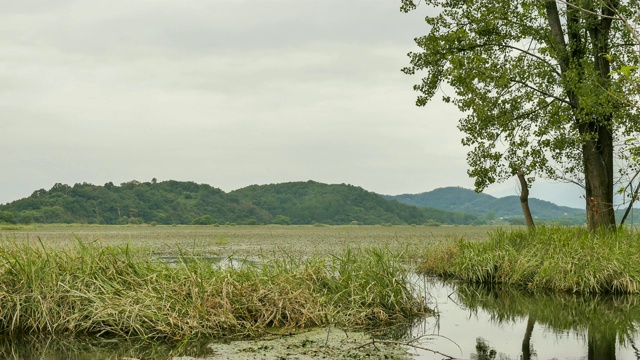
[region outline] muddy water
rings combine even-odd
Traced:
[[[447,284],[431,279],[425,279],[423,285],[430,296],[432,306],[438,310],[439,316],[435,318],[427,318],[411,329],[409,338],[418,338],[417,344],[460,359],[584,359],[613,360],[640,359],[640,337],[637,330],[640,323],[640,296],[592,296],[528,294],[510,289],[493,289],[477,286]],[[442,355],[416,348],[411,350],[414,359],[425,360],[446,358]]]

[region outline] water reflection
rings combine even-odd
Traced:
[[[460,346],[461,350],[452,349],[446,353],[460,358],[493,359],[598,359],[640,359],[636,344],[638,340],[637,326],[640,320],[640,297],[624,295],[608,296],[582,296],[570,294],[533,294],[504,287],[499,288],[465,284],[444,284],[430,279],[431,284],[426,291],[434,295],[433,303],[442,314],[438,320],[428,319],[415,331],[430,332],[446,337]],[[418,359],[441,359],[442,357],[419,352]]]
[[[24,337],[16,338],[0,337],[0,359],[41,360],[55,360],[68,359],[79,360],[102,359],[169,359],[176,356],[203,357],[213,354],[207,342],[195,342],[176,344],[172,344],[139,340],[130,340],[126,341],[86,339],[77,338],[73,339],[64,338]]]

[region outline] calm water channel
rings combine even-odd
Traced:
[[[479,360],[576,359],[619,360],[640,359],[640,335],[637,329],[640,324],[640,296],[609,296],[585,297],[570,295],[533,295],[507,289],[492,289],[464,284],[446,284],[435,279],[416,277],[416,281],[428,297],[430,305],[438,310],[439,316],[427,318],[417,322],[402,341],[415,340],[416,348],[409,348],[415,360],[445,359],[444,354],[460,359],[475,359]],[[138,359],[167,358],[167,354],[179,354],[181,359],[206,358],[212,354],[208,343],[193,344],[179,351],[156,345],[104,341],[91,343],[79,341],[69,342],[52,340],[42,341],[0,339],[0,358],[53,360],[66,359],[118,359],[133,358]],[[418,347],[437,350],[440,355]],[[297,357],[286,356],[291,360]]]
[[[640,359],[640,337],[637,330],[640,323],[640,296],[606,296],[588,297],[569,295],[534,295],[507,289],[493,289],[465,284],[453,285],[426,278],[423,285],[432,298],[431,302],[440,314],[438,318],[427,318],[412,329],[410,337],[422,337],[418,344],[461,359],[581,359],[616,360]],[[414,348],[415,360],[443,359],[444,356]]]

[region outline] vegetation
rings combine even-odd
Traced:
[[[310,181],[260,186],[253,186],[227,193],[208,185],[177,181],[149,182],[130,181],[117,186],[111,183],[100,186],[85,183],[72,185],[55,184],[50,190],[38,190],[28,197],[0,206],[0,223],[16,224],[47,223],[130,224],[152,223],[161,224],[192,224],[196,225],[235,224],[349,224],[355,221],[361,224],[421,224],[431,220],[445,224],[482,224],[482,219],[475,215],[409,206],[397,202],[384,200],[381,196],[351,185],[328,185]]]
[[[446,224],[460,224],[483,223],[478,216],[459,212],[453,212],[443,211],[431,208],[420,208],[405,205],[395,201],[388,201],[379,195],[351,185],[329,185],[310,181],[265,185],[253,185],[229,193],[243,199],[271,214],[278,214],[290,219],[292,224],[311,224],[317,222],[327,224],[350,224],[355,222],[366,225],[387,223],[396,224],[421,224],[430,220]]]
[[[501,218],[511,220],[522,218],[522,212],[519,200],[516,196],[497,198],[487,194],[477,193],[473,190],[456,187],[445,187],[428,192],[417,194],[406,194],[394,196],[385,196],[385,198],[394,200],[409,205],[434,208],[443,210],[468,213],[483,217],[488,222]],[[584,210],[555,205],[549,202],[533,198],[529,200],[532,215],[538,220],[565,225],[577,225],[585,223],[585,214]]]
[[[171,264],[151,255],[148,250],[127,245],[107,246],[79,241],[73,246],[49,246],[44,243],[5,241],[0,248],[0,330],[7,336],[38,335],[90,336],[125,338],[137,337],[174,341],[203,337],[210,338],[257,336],[270,329],[291,329],[333,324],[351,328],[376,326],[407,321],[428,311],[423,301],[415,297],[407,282],[407,271],[390,252],[378,249],[350,250],[328,257],[315,256],[300,262],[290,257],[272,258],[256,264],[246,262],[238,266],[212,262],[197,253],[178,252],[178,262]]]
[[[453,242],[442,242],[428,249],[420,268],[421,272],[449,278],[461,279],[465,282],[506,285],[531,291],[549,291],[579,293],[623,293],[636,294],[640,293],[640,233],[624,231],[616,233],[602,231],[594,234],[583,228],[538,227],[533,231],[518,230],[509,232],[498,230],[491,233],[488,241],[477,242],[464,240]]]
[[[586,223],[591,230],[602,228],[615,229],[614,201],[614,154],[625,159],[636,148],[639,125],[637,110],[628,99],[637,94],[634,84],[618,74],[629,74],[639,63],[633,31],[640,7],[636,2],[578,0],[574,1],[520,1],[500,0],[491,2],[426,0],[423,5],[439,9],[437,16],[426,16],[429,34],[415,38],[420,51],[409,54],[411,65],[403,70],[408,74],[426,74],[421,82],[413,88],[421,93],[416,103],[424,107],[445,82],[451,86],[456,97],[444,96],[444,101],[453,103],[466,115],[459,122],[459,129],[466,134],[462,142],[471,148],[468,154],[469,175],[475,178],[476,190],[480,191],[495,182],[504,181],[521,171],[532,180],[537,176],[574,182],[584,187],[586,203]],[[416,8],[420,1],[402,0],[402,11],[409,11]]]
[[[141,247],[158,256],[176,257],[176,249],[180,248],[188,252],[199,252],[208,257],[222,259],[227,258],[246,259],[255,261],[276,256],[284,252],[294,258],[306,258],[316,256],[327,256],[342,252],[351,247],[371,248],[382,247],[395,254],[402,254],[404,260],[413,261],[418,259],[425,247],[433,242],[444,241],[453,241],[460,238],[472,240],[486,240],[488,236],[487,231],[494,227],[476,226],[441,226],[437,227],[409,226],[282,226],[278,225],[260,226],[193,226],[189,225],[171,226],[164,226],[72,225],[39,225],[23,226],[19,225],[6,228],[0,227],[0,240],[22,243],[42,241],[46,246],[71,247],[76,245],[78,236],[87,241],[94,241],[113,246],[128,245]]]

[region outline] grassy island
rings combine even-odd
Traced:
[[[547,291],[581,293],[622,293],[635,294],[640,293],[640,234],[625,230],[614,232],[601,231],[594,234],[583,228],[573,227],[539,227],[532,231],[522,230],[507,231],[499,229],[490,232],[488,241],[478,241],[460,240],[452,242],[440,242],[429,248],[420,266],[420,272],[448,278],[460,279],[464,282],[508,285],[534,291]]]
[[[425,303],[414,296],[407,282],[408,272],[389,251],[373,249],[363,250],[346,250],[330,256],[313,256],[300,261],[286,256],[232,265],[215,262],[201,254],[177,251],[177,261],[168,263],[144,248],[127,245],[105,245],[78,240],[75,245],[50,246],[38,241],[19,241],[5,240],[0,247],[0,329],[5,336],[31,335],[90,336],[113,338],[146,338],[158,340],[181,341],[194,338],[253,337],[271,331],[306,328],[332,324],[350,328],[365,328],[406,321],[428,312]]]

